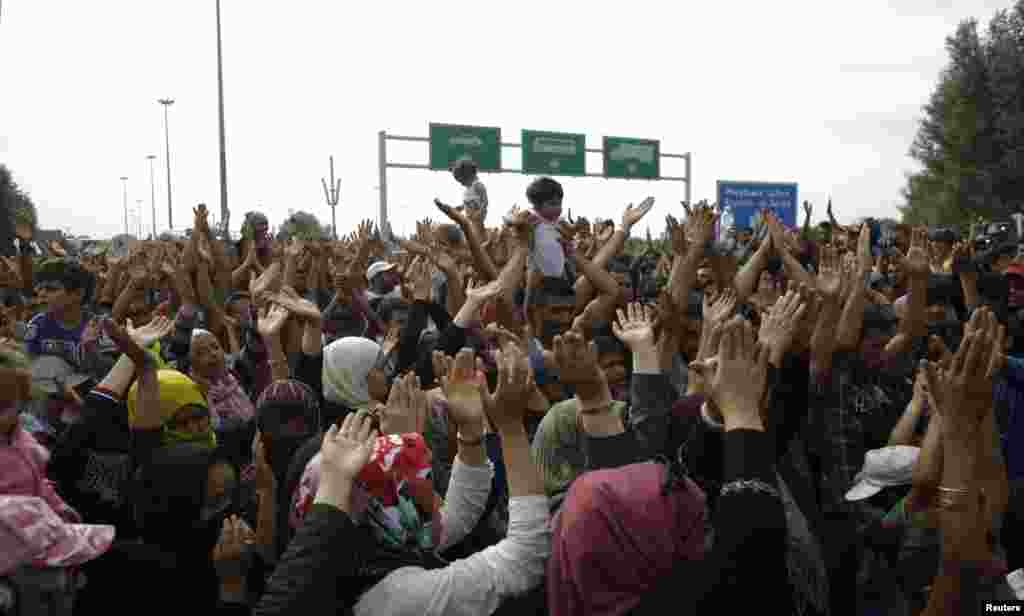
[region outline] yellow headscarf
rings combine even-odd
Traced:
[[[167,369],[156,371],[159,387],[159,402],[161,418],[164,428],[164,443],[169,444],[185,441],[207,443],[211,446],[216,446],[216,436],[212,429],[202,435],[187,435],[171,429],[167,426],[178,410],[185,406],[193,405],[208,409],[208,404],[198,384],[181,372]],[[130,387],[127,398],[128,413],[130,426],[135,424],[138,401],[138,382]]]

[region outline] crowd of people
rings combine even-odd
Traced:
[[[1024,326],[1024,267],[1011,244],[978,255],[968,239],[899,225],[888,248],[872,240],[872,225],[809,224],[789,229],[767,211],[759,225],[719,242],[716,207],[690,203],[665,215],[667,242],[627,242],[642,219],[651,224],[654,199],[627,206],[618,221],[563,217],[563,185],[538,177],[526,186],[529,208],[488,217],[488,195],[471,161],[452,169],[466,196],[455,206],[434,200],[441,224],[424,219],[410,238],[398,238],[366,221],[340,240],[273,238],[265,215],[248,213],[239,243],[212,234],[204,205],[196,208],[189,238],[137,241],[125,255],[34,257],[30,230],[20,226],[16,257],[0,258],[0,614],[86,614],[149,608],[199,614],[550,614],[554,616],[740,613],[748,608],[771,614],[960,614],[1024,597]]]

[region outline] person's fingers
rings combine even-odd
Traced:
[[[951,370],[953,375],[961,375],[964,371],[968,354],[971,348],[975,333],[971,332],[964,335],[960,345],[952,361]]]
[[[741,357],[745,359],[752,360],[755,358],[756,344],[756,333],[752,325],[749,321],[744,321],[742,328],[742,353]]]
[[[757,351],[756,360],[758,368],[758,378],[764,378],[767,374],[770,355],[770,349],[765,345],[758,343],[757,346]]]
[[[992,349],[986,377],[993,380],[1002,370],[1005,363],[1005,352],[1006,328],[1002,325],[998,325]]]
[[[351,432],[353,426],[358,416],[358,412],[347,414],[343,420],[342,423],[335,436],[344,436]]]
[[[372,427],[373,423],[370,417],[366,413],[362,413],[354,422],[351,433],[347,436],[357,442],[365,442],[372,431]]]
[[[986,336],[986,332],[984,330],[973,333],[971,347],[967,356],[965,368],[965,374],[970,377],[974,377],[978,376],[979,371],[987,370],[988,362],[982,363],[982,357],[988,357],[986,350],[986,344],[990,342],[990,338]]]
[[[731,321],[723,328],[719,343],[718,355],[721,360],[731,360],[735,359],[737,351],[736,332],[736,327],[735,323]]]

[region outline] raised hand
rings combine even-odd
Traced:
[[[398,346],[400,339],[401,331],[401,327],[397,324],[390,327],[381,346],[381,355],[386,357],[390,355],[393,350]]]
[[[224,585],[228,583],[238,587],[244,587],[247,572],[243,559],[243,555],[249,545],[255,543],[255,534],[245,521],[236,515],[232,515],[224,520],[219,540],[212,551],[211,556],[218,577]]]
[[[251,279],[249,289],[252,300],[258,306],[262,306],[269,300],[271,296],[279,291],[281,284],[282,272],[281,267],[279,262],[274,262],[261,273],[258,277],[253,275]]]
[[[486,382],[478,368],[475,354],[470,348],[464,348],[457,353],[454,359],[435,352],[435,359],[443,368],[443,372],[439,373],[442,388],[449,405],[449,414],[460,430],[475,435],[482,431],[484,414],[484,397],[487,391]]]
[[[499,280],[495,280],[485,285],[478,286],[474,280],[469,280],[466,291],[466,295],[467,299],[481,305],[486,302],[496,297],[501,292],[502,288]]]
[[[779,298],[762,321],[758,337],[760,343],[770,350],[770,361],[776,366],[781,366],[782,360],[791,347],[807,307],[802,303],[800,294],[791,288],[786,294]]]
[[[993,384],[993,378],[1000,370],[1004,361],[1005,327],[998,323],[989,309],[983,307],[976,310],[967,326],[960,346],[946,369],[935,363],[921,363],[928,376],[928,388],[944,417],[950,417],[958,428],[968,432],[976,429],[980,422],[991,409]]]
[[[496,323],[491,323],[485,328],[485,332],[494,340],[498,348],[503,348],[509,344],[513,344],[520,348],[525,348],[522,338],[507,329]]]
[[[257,330],[260,335],[265,338],[275,337],[279,335],[290,315],[289,311],[280,305],[275,303],[268,303],[259,311],[257,325]]]
[[[592,342],[588,344],[581,333],[576,330],[572,330],[554,338],[553,347],[556,362],[559,369],[559,379],[563,383],[575,386],[607,384],[604,373],[599,364],[596,344]]]
[[[666,225],[670,236],[672,254],[682,257],[687,253],[689,245],[686,226],[681,224],[672,215],[666,215]]]
[[[920,277],[927,276],[930,272],[930,263],[928,249],[927,230],[924,228],[916,228],[912,231],[911,240],[911,244],[906,256],[897,261],[908,277]]]
[[[528,407],[529,400],[536,388],[533,375],[528,358],[518,346],[510,344],[503,350],[496,353],[495,357],[498,368],[497,388],[493,394],[488,393],[484,385],[482,396],[489,421],[502,432],[523,430],[523,416]]]
[[[131,320],[127,321],[126,333],[141,347],[146,348],[150,346],[155,342],[169,335],[174,330],[174,321],[164,316],[157,316],[144,326],[135,329]]]
[[[597,244],[602,245],[608,242],[614,234],[615,228],[614,224],[611,220],[599,221],[595,226],[595,229],[599,228],[601,230],[595,230]]]
[[[689,242],[702,246],[706,245],[713,237],[718,216],[709,209],[703,208],[698,208],[692,216],[688,217],[685,223],[686,227],[686,237]]]
[[[312,320],[317,321],[322,318],[319,308],[312,302],[303,298],[291,287],[284,286],[281,290],[274,298],[274,302],[285,309],[297,318],[304,320]]]
[[[640,350],[648,350],[654,347],[655,341],[653,316],[650,308],[638,303],[630,303],[625,311],[621,309],[617,310],[618,321],[613,321],[612,326],[614,335],[633,352]]]
[[[653,208],[655,201],[653,197],[648,197],[634,208],[632,204],[628,205],[622,215],[622,226],[624,231],[629,232],[635,224],[636,224]]]
[[[760,411],[767,387],[767,369],[769,361],[769,349],[756,343],[753,327],[741,317],[737,317],[725,325],[711,379],[711,398],[725,421],[726,429],[741,428],[763,430],[763,422]]]
[[[464,212],[451,206],[446,204],[439,199],[435,198],[434,203],[438,210],[455,223],[461,225],[469,224],[469,219]]]
[[[411,372],[402,377],[396,378],[391,387],[386,405],[381,408],[378,415],[381,433],[385,435],[394,434],[422,433],[425,427],[427,415],[429,411],[429,402],[425,393],[420,387],[419,378]]]
[[[710,327],[714,327],[724,323],[733,316],[737,299],[735,290],[731,287],[712,299],[711,294],[705,293],[703,299],[703,305],[702,309],[703,319]]]
[[[374,228],[374,224],[372,220],[367,219],[360,223],[357,229],[356,236],[357,241],[364,244],[369,242],[373,234]]]
[[[819,268],[817,276],[817,289],[825,296],[833,299],[839,297],[843,284],[843,268],[839,256],[834,248],[830,246],[823,246],[819,263]]]
[[[136,367],[141,368],[151,362],[147,360],[147,356],[143,345],[127,332],[111,318],[103,318],[100,324],[101,329],[114,343],[118,350],[132,360]],[[131,328],[131,324],[129,320],[129,329]]]
[[[811,218],[810,217],[812,213],[812,204],[808,201],[805,200],[803,203],[803,209],[807,218]]]
[[[194,231],[204,231],[208,230],[208,211],[206,205],[201,203],[195,208],[193,208],[194,218]]]
[[[323,491],[350,494],[351,485],[371,457],[378,434],[372,427],[372,422],[367,412],[361,412],[347,414],[339,428],[336,424],[332,425],[323,437],[320,453],[321,457],[321,476],[317,497],[320,501]],[[341,506],[347,503],[336,503]]]
[[[684,209],[688,218],[690,216],[693,214],[693,210],[689,202],[685,201],[680,201],[680,203]]]

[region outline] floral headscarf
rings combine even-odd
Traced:
[[[421,434],[413,434],[379,436],[369,463],[363,468],[356,482],[359,489],[353,492],[354,517],[362,517],[368,522],[378,542],[394,546],[409,546],[428,550],[440,545],[441,527],[439,514],[441,502],[434,492],[430,476],[432,456]],[[320,453],[308,464],[293,498],[290,523],[293,528],[299,528],[315,497],[320,478]]]

